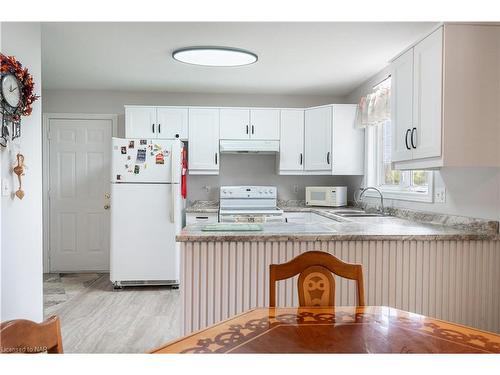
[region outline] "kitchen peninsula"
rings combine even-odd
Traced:
[[[500,297],[496,291],[500,285],[500,238],[498,234],[498,223],[464,218],[435,216],[436,221],[453,222],[452,226],[415,221],[415,217],[430,219],[423,213],[406,214],[406,218],[392,216],[344,218],[325,209],[300,206],[284,207],[285,215],[298,212],[312,213],[323,219],[304,223],[296,222],[263,224],[263,230],[258,232],[202,232],[203,224],[187,225],[176,239],[181,243],[181,278],[183,307],[184,333],[192,332],[252,308],[267,306],[269,297],[268,283],[269,264],[287,262],[301,253],[312,250],[326,251],[347,262],[362,264],[365,275],[366,304],[389,306],[500,333]],[[295,278],[278,282],[278,306],[298,306],[296,282]],[[336,305],[352,305],[356,304],[354,283],[337,277],[336,290]],[[198,204],[192,209],[199,213],[204,211]]]

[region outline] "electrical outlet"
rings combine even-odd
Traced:
[[[2,181],[2,196],[9,196],[11,192],[10,184],[8,179],[4,178]]]
[[[298,193],[298,185],[294,184],[296,185],[293,185],[293,191],[294,193]]]
[[[435,193],[434,202],[437,203],[445,203],[446,201],[446,188],[444,187],[439,187],[435,189]]]

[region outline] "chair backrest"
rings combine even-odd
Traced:
[[[40,323],[22,319],[7,321],[0,324],[0,353],[39,353],[43,352],[52,353],[63,353],[62,341],[59,317],[53,316],[48,319]]]
[[[362,266],[359,264],[352,264],[346,263],[328,253],[321,251],[309,251],[298,256],[286,263],[270,265],[270,307],[276,307],[276,282],[293,277],[299,274],[298,283],[299,305],[304,307],[323,306],[334,306],[335,298],[335,280],[332,273],[348,279],[357,280],[357,292],[358,306],[364,306],[364,287]]]

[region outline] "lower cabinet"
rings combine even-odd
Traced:
[[[188,157],[188,162],[189,174],[197,174],[214,175],[219,173],[219,109],[215,108],[189,108],[189,128]]]
[[[215,213],[186,213],[186,225],[195,224],[200,224],[217,223],[218,221],[218,213],[214,212]]]

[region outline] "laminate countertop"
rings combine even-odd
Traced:
[[[318,241],[341,240],[484,240],[499,239],[498,234],[462,229],[440,225],[420,223],[394,217],[366,217],[364,218],[349,218],[349,221],[316,222],[306,223],[263,223],[263,231],[241,232],[212,232],[202,231],[203,224],[187,225],[177,237],[177,242],[222,241]]]

